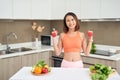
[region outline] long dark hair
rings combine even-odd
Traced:
[[[63,32],[67,33],[69,29],[67,26],[66,21],[66,17],[69,16],[73,16],[73,18],[74,18],[76,22],[75,31],[78,31],[80,28],[80,23],[76,15],[72,12],[68,12],[64,17],[63,24]]]

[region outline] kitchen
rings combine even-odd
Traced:
[[[31,28],[33,20],[34,21],[38,24],[46,27],[40,35],[47,35],[51,34],[52,28],[55,27],[58,31],[59,33],[62,32],[62,19],[66,12],[71,11],[75,12],[77,14],[78,18],[82,20],[81,22],[81,26],[80,30],[83,32],[87,32],[88,29],[93,30],[94,34],[94,43],[103,45],[120,46],[120,36],[119,38],[120,23],[119,19],[120,17],[119,0],[93,0],[93,2],[91,2],[88,0],[75,0],[77,1],[69,0],[58,0],[60,1],[52,0],[46,0],[42,1],[38,0],[30,0],[32,1],[26,0],[8,0],[2,0],[0,4],[1,5],[0,10],[1,10],[0,17],[0,43],[3,45],[7,44],[6,43],[6,34],[10,33],[11,32],[15,32],[17,36],[17,39],[14,39],[11,35],[9,42],[11,44],[23,43],[32,42],[34,41],[33,32],[32,28]],[[12,75],[5,73],[6,75],[4,76],[12,76]],[[1,79],[0,80],[8,80],[8,78],[4,79],[5,78]],[[19,69],[14,70],[17,72],[18,70]],[[0,74],[0,78],[2,78],[1,76]],[[38,54],[34,55],[35,56]],[[16,72],[12,73],[13,74]],[[27,39],[26,37],[27,35]]]

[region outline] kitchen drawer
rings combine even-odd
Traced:
[[[92,64],[90,65],[100,63],[100,64],[104,64],[108,66],[111,66],[112,68],[116,68],[116,62],[112,60],[102,59],[95,58],[91,57],[84,57],[83,55],[83,62],[86,64]]]

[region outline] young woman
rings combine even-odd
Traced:
[[[64,53],[63,62],[62,60],[61,67],[70,68],[83,68],[83,64],[81,55],[80,54],[81,50],[82,51],[84,52],[86,56],[88,56],[91,49],[92,41],[93,43],[93,39],[92,35],[91,37],[88,37],[88,42],[87,44],[86,39],[84,33],[79,31],[80,25],[79,21],[77,17],[74,13],[70,12],[68,12],[65,16],[63,21],[64,25],[63,29],[63,33],[61,33],[59,39],[58,44],[56,44],[55,39],[55,37],[53,37],[53,44],[54,50],[56,55],[59,56],[61,53],[63,48]]]

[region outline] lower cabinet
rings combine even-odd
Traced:
[[[116,68],[119,74],[120,74],[120,60],[116,61]]]
[[[21,56],[22,66],[22,67],[27,66],[32,66],[38,62],[38,53],[33,53],[31,54],[26,54]]]
[[[52,54],[51,53],[53,52],[47,51],[43,51],[45,52],[35,53],[22,55],[16,56],[5,58],[0,59],[0,80],[9,80],[9,78],[13,76],[18,70],[25,66],[31,66],[31,68],[34,64],[38,63],[39,60],[45,60],[46,63],[50,66],[51,66],[51,58]]]
[[[50,51],[45,51],[40,53],[39,52],[38,59],[40,60],[44,60],[46,64],[48,64],[51,68],[52,64],[51,58],[52,56],[52,52]]]
[[[105,59],[98,58],[86,56],[82,56],[83,61],[84,65],[85,68],[89,68],[90,66],[98,63],[108,65],[106,66],[111,66],[112,68],[117,70],[119,74],[120,72],[120,67],[119,69],[120,63],[120,61],[117,61]]]
[[[50,51],[43,51],[45,52],[35,53],[23,55],[21,57],[22,63],[22,67],[25,66],[32,66],[36,64],[41,60],[44,60],[46,64],[49,64],[47,65],[51,66],[51,59],[50,61],[51,56]]]
[[[21,67],[21,57],[19,56],[16,56],[12,57],[0,59],[0,80],[9,80],[9,78],[15,74]]]
[[[3,64],[2,66],[3,62],[2,64],[2,59],[0,59],[0,80],[3,80],[3,70],[2,72]]]

